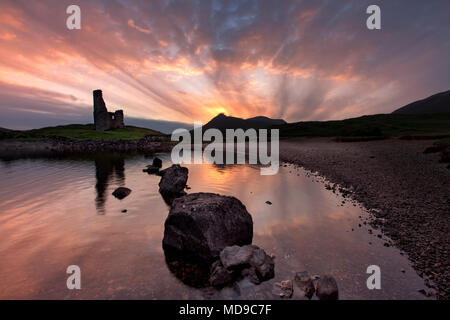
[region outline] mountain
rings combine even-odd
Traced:
[[[448,91],[442,92],[431,96],[425,99],[414,102],[405,106],[394,111],[393,114],[429,114],[446,113],[450,113],[450,90]]]
[[[235,117],[227,116],[222,113],[215,117],[203,126],[203,130],[214,128],[221,130],[230,129],[236,129],[240,128],[246,130],[251,128],[258,129],[265,128],[269,128],[272,126],[286,124],[286,121],[279,119],[273,119],[266,117],[262,116],[246,119],[239,118]]]

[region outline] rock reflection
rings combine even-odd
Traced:
[[[198,288],[204,288],[209,287],[210,265],[205,263],[200,263],[179,258],[175,257],[164,250],[165,256],[165,260],[168,268],[175,277],[185,284],[191,287]]]
[[[123,156],[117,155],[111,154],[113,155],[103,155],[94,157],[96,176],[96,184],[95,186],[97,194],[95,201],[97,210],[97,213],[103,215],[104,213],[105,203],[107,198],[106,191],[112,178],[115,178],[115,182],[120,186],[124,186],[125,182],[125,161]]]

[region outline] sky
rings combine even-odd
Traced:
[[[341,119],[376,113],[388,113],[404,105],[450,88],[450,0],[397,0],[393,1],[337,0],[296,1],[292,0],[215,0],[211,1],[189,0],[182,1],[170,0],[133,1],[119,0],[0,0],[0,127],[27,129],[59,124],[92,122],[92,90],[101,89],[109,110],[124,109],[126,119],[171,121],[172,126],[180,123],[206,122],[219,113],[245,118],[261,115],[293,121]],[[366,8],[373,3],[381,7],[381,30],[368,30]],[[68,30],[66,9],[73,3],[81,8],[81,30]]]

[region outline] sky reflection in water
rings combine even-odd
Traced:
[[[383,247],[384,241],[369,233],[358,216],[365,216],[363,210],[349,202],[342,204],[342,198],[325,189],[324,184],[303,170],[289,166],[280,168],[279,175],[261,177],[259,167],[244,165],[229,166],[203,165],[189,165],[189,193],[210,192],[235,196],[244,203],[254,219],[254,243],[275,255],[275,278],[256,287],[245,281],[239,283],[240,290],[227,288],[219,292],[207,289],[196,289],[182,283],[168,268],[161,245],[168,208],[158,192],[159,176],[145,174],[141,170],[153,159],[140,156],[103,155],[91,157],[56,159],[26,159],[0,162],[1,181],[0,246],[0,298],[79,299],[83,298],[160,299],[229,299],[274,299],[271,290],[274,282],[293,278],[295,272],[306,270],[311,274],[331,273],[337,278],[341,299],[423,299],[417,291],[425,286],[410,266],[408,260],[396,249]],[[69,291],[66,287],[66,267],[74,264],[80,266],[82,271],[82,291]],[[371,264],[380,265],[382,274],[382,290],[368,290],[366,286],[366,268]],[[119,201],[110,194],[117,186],[125,186],[133,190],[129,197]],[[169,164],[170,156],[160,155],[166,168]],[[268,199],[273,205],[265,204]]]

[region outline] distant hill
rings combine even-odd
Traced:
[[[273,119],[266,117],[262,116],[246,119],[239,118],[235,117],[227,116],[223,114],[219,114],[202,127],[204,130],[208,129],[213,128],[221,130],[230,129],[242,129],[246,130],[251,128],[258,129],[265,128],[269,128],[276,125],[281,125],[286,124],[286,121],[279,119]]]
[[[291,123],[284,125],[274,127],[280,129],[280,137],[287,137],[367,137],[376,138],[410,136],[450,136],[450,113],[448,114],[427,114],[423,115],[407,114],[382,114],[358,117],[344,120],[326,121],[314,121]]]
[[[431,114],[446,113],[450,113],[450,90],[448,91],[442,92],[431,96],[425,99],[414,102],[405,106],[394,111],[393,114]]]

